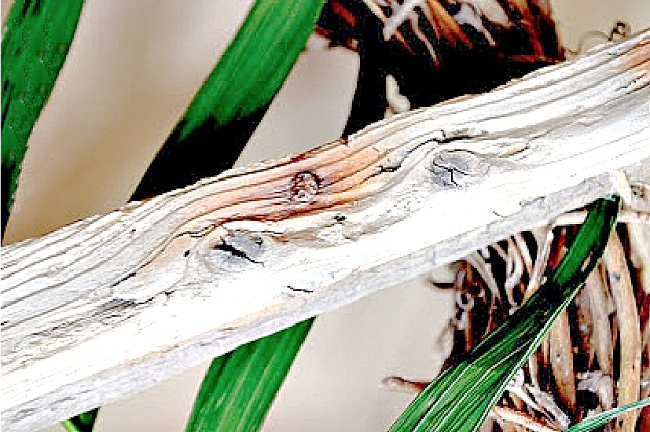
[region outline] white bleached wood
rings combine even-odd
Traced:
[[[524,230],[616,190],[623,171],[632,186],[650,183],[650,31],[622,43],[600,47],[577,61],[544,69],[484,95],[463,98],[373,124],[344,142],[332,143],[305,154],[224,173],[216,178],[65,227],[47,236],[3,247],[2,274],[2,429],[8,431],[32,430],[145,388],[173,374],[304,319],[341,306],[381,288],[403,281],[515,232]]]

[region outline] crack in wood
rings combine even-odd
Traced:
[[[292,287],[294,286],[287,285],[287,288],[293,292],[295,292],[310,293],[308,294],[314,293],[314,290],[310,289],[298,288]]]
[[[438,186],[444,189],[459,187],[466,187],[477,181],[488,172],[489,166],[483,157],[471,151],[465,150],[444,150],[433,157],[429,170],[433,175],[433,183]]]
[[[243,259],[252,263],[259,264],[263,264],[263,262],[254,259],[250,257],[246,251],[237,248],[231,244],[226,243],[223,239],[220,244],[216,244],[211,247],[215,250],[220,250],[226,252],[234,257]]]

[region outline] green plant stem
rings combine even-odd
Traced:
[[[445,431],[466,432],[478,430],[490,410],[500,397],[505,387],[515,373],[538,346],[557,316],[567,305],[595,267],[604,250],[618,213],[620,201],[618,197],[608,197],[597,201],[579,230],[571,247],[550,279],[516,312],[508,318],[506,322],[493,331],[454,365],[445,370],[421,392],[391,427],[391,432],[420,431]]]

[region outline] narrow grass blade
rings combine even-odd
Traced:
[[[187,431],[198,432],[226,431],[231,432],[258,431],[261,426],[269,407],[311,326],[312,320],[307,320],[295,326],[255,342],[247,344],[232,352],[213,361],[203,382],[199,392],[187,426]]]
[[[2,145],[2,229],[3,233],[13,200],[21,165],[27,148],[27,141],[35,123],[53,88],[59,72],[63,64],[75,32],[83,4],[83,0],[42,0],[38,1],[16,0],[12,7],[6,20],[1,52],[2,83],[2,129],[1,133]]]
[[[633,409],[639,409],[650,405],[650,398],[646,398],[639,401],[635,402],[608,410],[586,418],[580,422],[568,428],[563,432],[585,432],[593,430],[604,425],[618,416]]]
[[[325,0],[295,2],[284,0],[257,0],[231,44],[197,93],[188,109],[158,153],[132,196],[131,200],[140,200],[177,188],[186,186],[204,177],[214,175],[232,166],[290,71],[313,29]],[[311,325],[310,320],[282,332],[241,347],[229,354],[214,360],[205,377],[196,399],[187,427],[187,431],[242,430],[258,430],[269,407]]]
[[[420,431],[448,431],[461,432],[477,430],[515,372],[538,346],[557,316],[571,300],[596,265],[604,250],[618,213],[619,197],[609,197],[598,200],[590,211],[587,218],[577,234],[571,247],[550,279],[516,312],[502,325],[492,332],[455,365],[445,370],[422,392],[415,399],[391,427],[391,432]]]

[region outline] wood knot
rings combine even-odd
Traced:
[[[290,200],[305,203],[310,202],[318,192],[319,186],[319,181],[316,175],[310,172],[300,172],[292,178],[290,186]]]
[[[444,189],[451,188],[465,187],[474,183],[487,173],[489,166],[482,156],[476,154],[470,151],[462,150],[448,150],[436,154],[433,158],[429,169],[433,175],[433,183],[437,186]]]

